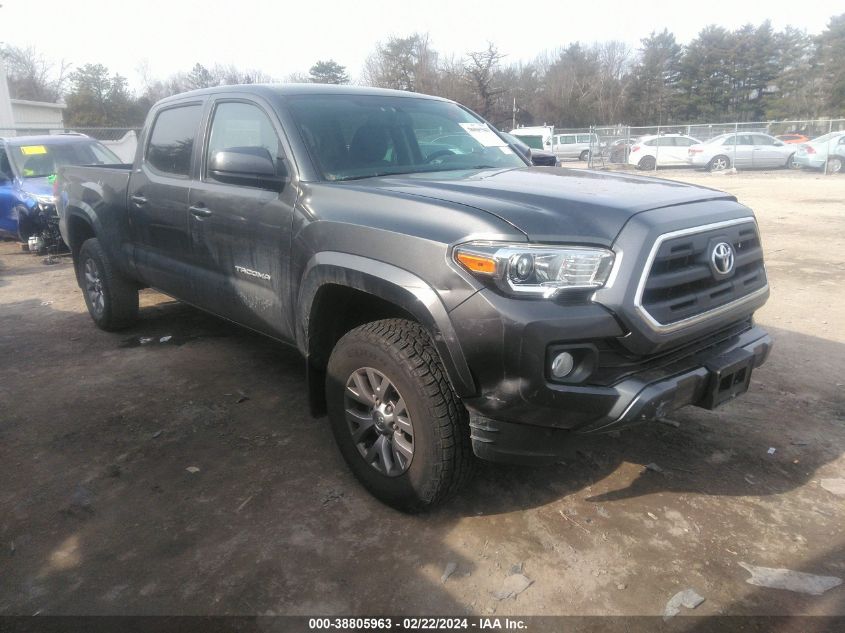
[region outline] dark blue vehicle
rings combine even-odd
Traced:
[[[120,158],[96,140],[82,134],[59,134],[61,135],[25,136],[0,139],[0,237],[11,237],[19,240],[25,245],[31,236],[41,237],[44,232],[50,233],[51,219],[56,218],[55,199],[52,187],[57,169],[64,165],[98,165],[121,163]],[[60,239],[57,230],[53,237]],[[45,236],[49,242],[50,235]]]

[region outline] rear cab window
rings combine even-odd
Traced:
[[[202,114],[202,104],[190,104],[165,109],[159,112],[154,122],[146,150],[145,162],[153,171],[163,175],[185,178],[190,176],[193,151]]]

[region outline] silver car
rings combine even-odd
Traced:
[[[578,134],[573,133],[571,134],[554,134],[553,139],[552,152],[560,159],[570,158],[584,161],[588,160],[591,151],[598,152],[600,145],[597,134],[584,133]]]
[[[795,164],[803,168],[822,169],[827,165],[827,173],[842,173],[845,169],[845,131],[839,131],[822,136],[799,146],[795,156]]]
[[[687,162],[693,166],[704,167],[711,171],[720,171],[731,167],[742,168],[774,168],[791,166],[796,149],[794,145],[788,145],[772,136],[761,133],[729,133],[714,138],[704,143],[693,145],[688,149]]]

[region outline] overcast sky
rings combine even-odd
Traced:
[[[336,59],[356,78],[365,60],[376,44],[391,35],[404,36],[415,31],[428,32],[437,51],[459,54],[484,48],[489,39],[511,60],[529,61],[542,49],[555,49],[576,41],[622,40],[634,46],[652,30],[670,29],[682,43],[691,40],[704,25],[714,23],[732,29],[749,22],[757,24],[768,18],[777,30],[790,24],[816,34],[824,29],[830,17],[845,11],[842,0],[773,0],[643,1],[590,0],[546,2],[540,0],[471,2],[460,0],[301,0],[294,2],[263,0],[204,1],[162,0],[0,0],[0,41],[19,46],[34,45],[51,59],[68,61],[77,66],[96,61],[127,77],[134,88],[140,86],[139,68],[145,61],[152,75],[160,78],[192,67],[196,61],[211,66],[217,63],[259,69],[279,80],[295,72],[306,72],[317,59]]]

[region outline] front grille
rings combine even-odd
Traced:
[[[660,325],[670,325],[732,303],[765,287],[767,282],[761,245],[755,222],[749,221],[670,236],[658,242],[649,273],[644,282],[639,302],[643,310]],[[715,269],[711,260],[714,247],[721,242],[727,242],[734,248],[734,268],[728,275],[722,276]]]

